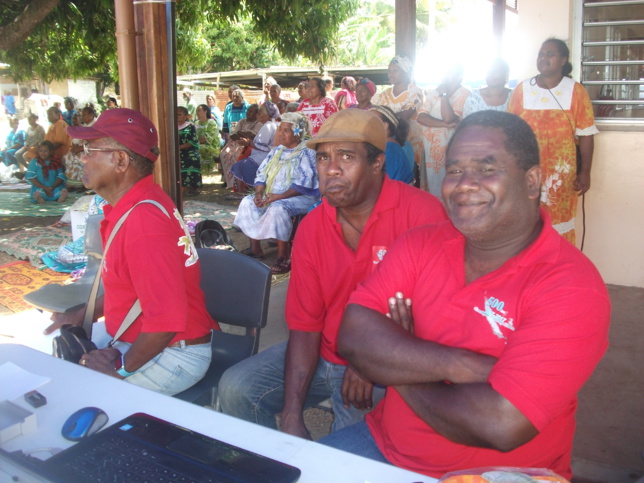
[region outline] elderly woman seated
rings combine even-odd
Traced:
[[[277,240],[278,257],[271,270],[275,274],[287,273],[291,270],[288,250],[292,229],[292,217],[306,213],[319,199],[318,179],[315,164],[316,152],[305,146],[305,141],[310,137],[308,120],[302,113],[284,113],[275,136],[275,145],[258,169],[255,181],[255,193],[244,198],[241,202],[234,223],[250,238],[250,247],[241,252],[255,258],[263,258],[263,253],[260,240],[273,238]]]

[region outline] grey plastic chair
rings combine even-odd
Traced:
[[[220,331],[213,331],[212,346],[212,360],[206,375],[192,387],[174,396],[180,399],[204,406],[216,407],[217,387],[222,374],[231,366],[257,353],[259,345],[260,330],[266,326],[271,282],[271,270],[261,262],[236,252],[213,249],[199,248],[198,252],[201,266],[201,287],[204,292],[208,312],[217,322],[246,329],[243,334]]]
[[[100,223],[103,218],[103,214],[88,216],[86,225],[84,246],[88,259],[85,272],[79,280],[69,285],[51,284],[46,285],[35,291],[23,296],[24,300],[39,309],[51,312],[67,313],[78,309],[87,304],[91,287],[98,272],[102,256],[102,244],[100,234]],[[102,281],[99,290],[99,295],[102,294]]]

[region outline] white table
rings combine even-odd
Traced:
[[[82,407],[95,406],[104,410],[109,416],[109,424],[116,422],[133,413],[144,412],[237,446],[300,468],[302,474],[300,481],[304,483],[315,482],[383,482],[390,483],[435,482],[435,479],[360,457],[228,416],[202,407],[150,391],[71,363],[57,359],[44,353],[21,345],[0,343],[0,364],[10,361],[27,371],[52,379],[37,390],[47,398],[47,405],[34,410],[20,397],[12,402],[36,413],[38,421],[38,429],[35,433],[18,437],[5,443],[2,447],[9,451],[20,449],[25,450],[47,447],[65,448],[73,444],[60,436],[60,430],[67,417]],[[0,385],[6,384],[10,381],[0,381]]]

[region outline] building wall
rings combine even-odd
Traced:
[[[97,101],[96,92],[96,82],[92,80],[68,80],[68,91],[69,95],[76,99],[78,110],[88,103],[96,105]]]
[[[598,268],[606,283],[629,286],[644,287],[644,192],[644,125],[640,131],[603,131],[595,137],[595,151],[593,162],[591,188],[586,197],[586,235],[584,252]],[[519,3],[519,25],[515,33],[516,41],[523,45],[527,56],[512,68],[518,78],[523,79],[536,75],[536,56],[542,41],[553,35],[567,41],[571,48],[574,0],[567,1],[555,0],[524,0]],[[578,244],[581,240],[581,201],[576,222]],[[573,76],[578,80],[578,67],[574,66]]]

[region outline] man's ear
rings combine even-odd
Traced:
[[[123,151],[116,151],[116,155],[115,170],[118,172],[125,172],[129,167],[131,163],[131,158],[127,152]]]
[[[539,199],[541,192],[541,170],[539,165],[535,165],[526,171],[525,176],[527,186],[529,195],[529,199]]]
[[[378,174],[382,172],[385,162],[385,155],[386,154],[382,153],[376,156],[372,165],[373,170],[374,174]]]

